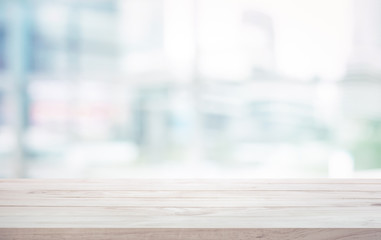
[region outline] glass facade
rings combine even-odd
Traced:
[[[286,6],[282,1],[148,0],[91,0],[85,1],[3,0],[0,6],[0,177],[272,177],[349,177],[377,175],[381,168],[380,149],[381,90],[380,45],[374,41],[379,38],[379,22],[372,21],[381,15],[377,0],[368,0],[358,8],[359,0],[331,2],[327,0],[307,4],[294,0]]]

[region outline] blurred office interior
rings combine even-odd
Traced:
[[[219,177],[223,178],[304,177],[381,177],[381,0],[286,0],[0,0],[0,178],[88,178],[97,177],[148,178]]]

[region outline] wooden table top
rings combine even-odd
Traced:
[[[292,229],[310,229],[315,232],[324,229],[356,229],[361,232],[361,229],[371,229],[375,237],[365,239],[381,239],[381,232],[373,230],[381,227],[381,179],[368,179],[338,180],[329,179],[285,180],[203,179],[194,180],[186,179],[162,179],[158,180],[144,179],[100,180],[54,180],[16,179],[14,180],[0,180],[0,239],[18,239],[6,234],[15,233],[15,229],[65,229],[95,229],[86,231],[94,233],[99,229],[113,229],[117,232],[132,228],[136,232],[155,229],[157,233],[166,229],[182,229],[184,235],[188,229],[206,230],[211,229]]]

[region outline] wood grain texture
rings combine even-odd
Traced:
[[[112,229],[108,228],[86,229],[75,228],[65,229],[60,228],[52,229],[11,229],[0,229],[0,240],[68,240],[185,240],[277,240],[381,240],[381,231],[377,229],[188,229],[132,229]]]
[[[266,240],[281,239],[292,239],[301,240],[308,239],[347,240],[358,239],[381,240],[381,180],[373,179],[334,180],[330,179],[286,180],[231,179],[227,180],[211,179],[191,180],[187,179],[177,180],[170,179],[72,180],[18,180],[0,180],[0,239],[170,239],[262,239]]]

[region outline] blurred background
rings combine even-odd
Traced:
[[[368,178],[381,177],[381,1],[377,0],[156,0],[0,0],[0,178],[110,178],[178,178],[203,177],[241,178],[354,177]]]

